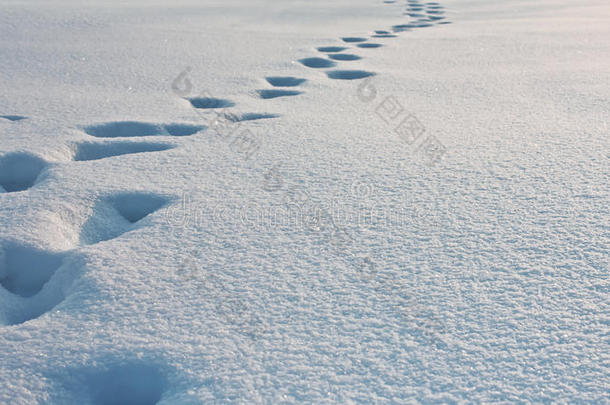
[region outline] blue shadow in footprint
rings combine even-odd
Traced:
[[[271,90],[257,90],[257,92],[262,99],[272,99],[281,97],[294,96],[298,95],[303,93],[304,92],[293,90],[284,90],[275,89]]]
[[[331,67],[336,66],[336,63],[327,59],[316,57],[310,57],[312,58],[307,58],[299,60],[299,62],[303,64],[304,66],[312,68],[327,68]]]
[[[307,81],[303,78],[299,78],[288,76],[272,76],[270,77],[265,77],[268,83],[275,87],[293,87],[298,86]]]
[[[374,75],[374,73],[361,70],[335,70],[327,72],[328,77],[332,79],[343,80],[352,80],[366,78]]]
[[[340,54],[335,54],[329,55],[330,58],[334,60],[345,61],[350,61],[359,60],[363,58],[358,55],[352,54],[346,54],[338,53]]]

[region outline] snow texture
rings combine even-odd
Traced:
[[[427,0],[256,0],[0,1],[0,404],[207,404],[610,403],[609,213],[610,11],[607,1]]]

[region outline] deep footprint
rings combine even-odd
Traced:
[[[14,115],[2,115],[0,118],[5,119],[11,121],[18,121],[28,118],[24,116]]]
[[[382,46],[382,44],[374,43],[361,43],[356,45],[359,47],[362,48],[377,48]]]
[[[336,46],[335,46],[327,46],[323,47],[318,47],[317,49],[318,51],[326,53],[341,52],[349,48],[344,47]]]
[[[272,99],[280,97],[294,96],[299,95],[304,93],[300,91],[290,90],[257,90],[257,92],[262,99]]]
[[[371,36],[374,38],[393,38],[397,37],[397,35],[391,34],[376,34]]]
[[[11,242],[5,244],[0,251],[0,283],[5,289],[14,294],[23,297],[31,297],[37,294],[50,279],[61,265],[64,256],[60,254],[52,253],[34,248],[26,245]]]
[[[229,100],[223,99],[204,97],[199,97],[195,98],[189,98],[188,100],[194,108],[203,109],[207,109],[226,108],[235,106],[235,103]]]
[[[401,24],[397,25],[394,25],[392,28],[394,32],[402,32],[407,31],[411,28],[413,28],[414,27],[410,24]]]
[[[115,143],[107,143],[103,144],[91,143],[80,143],[76,145],[73,158],[74,161],[89,161],[130,154],[135,154],[149,152],[156,152],[168,150],[173,148],[176,146],[159,143],[134,142],[119,142]]]
[[[145,217],[153,213],[161,208],[169,202],[167,198],[153,194],[143,193],[123,193],[110,197],[108,200],[120,215],[129,222],[133,224],[141,220]]]
[[[167,125],[132,121],[121,121],[117,122],[112,122],[87,126],[83,128],[86,133],[92,136],[102,138],[135,137],[158,136],[189,136],[206,129],[206,126],[185,124],[165,124]]]
[[[166,197],[154,194],[139,192],[131,193],[120,193],[100,199],[93,208],[93,214],[83,226],[80,235],[80,242],[85,245],[92,244],[113,239],[135,229],[134,225],[149,215],[157,211],[169,203],[170,199]]]
[[[309,58],[301,59],[299,62],[303,64],[304,66],[312,68],[327,68],[336,66],[336,63],[327,59],[316,57],[313,57]]]
[[[162,126],[165,129],[166,133],[160,135],[181,136],[189,136],[197,133],[207,128],[202,125],[180,124],[167,124]]]
[[[284,77],[274,76],[272,77],[265,77],[268,83],[275,87],[293,87],[298,86],[307,81],[303,78],[289,77]]]
[[[335,70],[327,72],[328,77],[332,79],[345,80],[352,80],[366,78],[374,75],[374,73],[361,70]]]
[[[363,59],[359,56],[354,54],[346,54],[338,53],[340,54],[335,54],[329,55],[330,58],[335,60],[344,61],[351,61]]]
[[[43,159],[31,154],[20,152],[15,153],[10,153],[0,158],[0,186],[7,192],[17,192],[26,190],[32,187],[36,182],[40,174],[47,165]]]
[[[342,40],[347,43],[355,43],[364,42],[368,39],[361,37],[343,37]]]

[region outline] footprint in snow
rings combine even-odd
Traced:
[[[144,137],[153,136],[186,136],[193,135],[207,128],[201,125],[179,124],[159,124],[131,121],[118,121],[116,122],[111,122],[86,126],[82,129],[88,134],[95,137],[102,138]]]
[[[51,281],[66,263],[67,254],[63,252],[56,252],[35,247],[28,244],[11,240],[0,242],[0,289],[5,290],[1,293],[13,303],[0,315],[0,325],[18,325],[37,318],[48,312],[65,299],[64,290],[66,279],[56,280],[52,285]]]
[[[363,37],[343,37],[342,40],[347,43],[356,43],[365,42],[367,39]]]
[[[372,38],[396,38],[397,36],[397,35],[387,33],[389,34],[376,34],[372,35]]]
[[[195,97],[193,98],[189,98],[187,99],[191,104],[194,108],[201,109],[213,109],[234,107],[235,103],[229,100],[209,97]]]
[[[266,78],[267,82],[271,85],[275,87],[295,87],[300,85],[306,82],[307,80],[303,78],[298,78],[290,76],[271,76]]]
[[[75,161],[93,161],[112,157],[125,155],[165,151],[176,147],[170,144],[145,142],[116,142],[104,143],[82,142],[74,145],[72,159]]]
[[[18,121],[26,119],[28,117],[16,115],[0,115],[0,118],[3,119],[11,121]]]
[[[15,242],[5,242],[0,249],[0,256],[3,260],[0,264],[0,285],[9,292],[15,295],[26,298],[32,297],[38,293],[54,274],[61,265],[64,255],[42,250],[23,244]]]
[[[348,49],[349,48],[338,46],[322,46],[324,47],[319,47],[316,49],[320,52],[326,53],[330,53],[341,52]]]
[[[263,90],[256,90],[260,98],[265,99],[272,99],[281,97],[294,96],[299,95],[304,93],[296,90],[289,90],[269,89],[265,89]]]
[[[318,57],[309,57],[311,58],[306,58],[299,60],[300,63],[307,67],[319,69],[320,68],[328,68],[336,66],[336,63],[330,60]]]
[[[81,228],[79,240],[81,245],[89,245],[117,238],[125,233],[139,229],[141,225],[142,220],[170,203],[170,198],[152,193],[140,192],[120,192],[99,199],[93,208],[93,213]]]
[[[358,46],[358,47],[367,49],[368,48],[378,48],[384,45],[376,43],[361,43],[356,45]]]
[[[24,152],[9,153],[0,157],[0,186],[6,193],[19,192],[24,191],[35,185],[44,169],[48,166],[47,162],[35,155]]]
[[[361,70],[332,70],[327,72],[327,76],[332,79],[343,80],[352,80],[366,78],[374,75],[374,73]]]
[[[329,58],[340,61],[350,61],[359,60],[363,58],[358,55],[352,54],[336,53],[338,54],[333,54],[329,55]]]

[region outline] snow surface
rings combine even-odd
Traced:
[[[0,8],[0,404],[397,403],[610,403],[609,213],[610,11],[606,0],[447,0],[442,2],[369,0],[79,1],[2,0]]]

